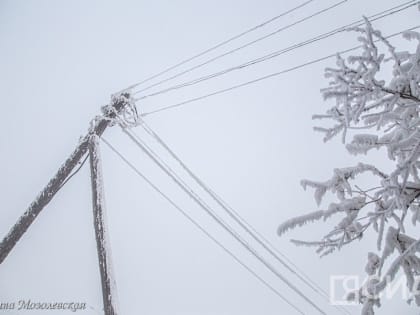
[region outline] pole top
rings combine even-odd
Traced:
[[[128,127],[137,126],[139,121],[139,117],[136,105],[135,100],[128,91],[126,91],[121,93],[112,95],[110,104],[106,105],[101,108],[102,113],[104,118],[110,121],[110,126],[118,124],[124,127]]]

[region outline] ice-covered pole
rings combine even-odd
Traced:
[[[124,109],[129,98],[128,93],[124,93],[112,103],[109,111],[104,113],[102,117],[96,121],[86,136],[82,138],[77,147],[53,177],[30,205],[23,215],[22,215],[4,238],[0,244],[0,264],[2,263],[36,218],[44,208],[52,199],[62,186],[73,170],[88,150],[89,139],[92,134],[96,134],[97,136],[101,136],[117,113]]]
[[[115,281],[113,275],[110,246],[107,231],[107,226],[105,208],[105,203],[103,183],[102,170],[99,148],[99,137],[94,134],[90,137],[89,144],[89,154],[91,175],[92,193],[92,200],[94,223],[94,227],[97,246],[97,250],[102,289],[104,312],[105,315],[113,315],[117,314],[116,309]]]

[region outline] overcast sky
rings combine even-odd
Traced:
[[[0,0],[0,91],[2,102],[0,173],[0,237],[4,236],[74,148],[101,106],[109,103],[111,94],[287,10],[303,2],[299,0],[221,1],[166,0],[143,1],[88,1]],[[288,238],[316,239],[327,232],[328,222],[304,227],[280,238],[276,234],[277,225],[289,218],[317,209],[311,191],[304,192],[298,182],[303,178],[325,180],[331,175],[333,168],[354,165],[359,159],[349,156],[339,141],[323,144],[321,135],[313,132],[311,114],[322,113],[327,107],[318,91],[328,83],[323,76],[323,68],[334,65],[334,59],[330,59],[241,89],[145,117],[146,121],[203,180],[226,200],[261,233],[325,290],[329,291],[329,276],[336,274],[363,274],[367,251],[375,249],[372,234],[334,255],[321,259],[311,249],[294,247]],[[195,314],[206,315],[297,314],[198,230],[128,168],[107,147],[101,146],[108,217],[120,314],[178,315]],[[102,304],[92,217],[89,169],[85,167],[53,199],[0,267],[0,303],[23,299],[37,301],[77,301],[89,303],[85,314],[99,314]],[[171,82],[167,86],[226,68],[288,46],[402,3],[402,0],[349,0],[343,5]],[[356,34],[348,33],[338,35],[259,65],[193,87],[138,102],[138,111],[146,112],[307,62],[357,45]],[[104,136],[170,196],[178,202],[209,231],[287,297],[310,315],[315,312],[254,259],[212,221],[135,147],[116,126],[107,130]],[[199,59],[196,63],[243,44],[338,2],[333,0],[316,0],[308,6]],[[384,19],[374,24],[387,35],[419,24],[419,11],[413,8]],[[415,314],[419,311],[397,298],[385,302],[380,314]],[[338,312],[279,266],[279,270],[332,315]],[[413,48],[413,44],[395,37],[392,41],[401,49]],[[372,158],[377,165],[386,167],[385,157],[375,153]],[[0,314],[24,314],[24,312],[0,310]],[[360,307],[348,307],[351,314],[359,314]],[[138,129],[139,134],[150,144],[155,144]]]

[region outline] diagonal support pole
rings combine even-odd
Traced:
[[[81,140],[76,148],[70,156],[59,169],[53,177],[30,205],[23,215],[22,215],[4,238],[0,244],[0,264],[2,264],[5,259],[40,213],[44,208],[53,198],[60,189],[73,170],[88,150],[88,143],[90,135],[94,134],[101,136],[110,123],[110,119],[115,118],[115,112],[120,112],[125,106],[129,97],[129,93],[123,93],[120,98],[115,101],[112,105],[113,110],[105,114],[102,118],[98,120],[87,135],[83,138]]]
[[[105,208],[105,204],[103,184],[102,169],[99,148],[99,137],[96,135],[92,135],[89,140],[89,152],[91,176],[94,223],[95,233],[97,246],[97,250],[101,280],[103,300],[104,312],[105,315],[117,315],[115,305],[115,297],[113,290],[115,284],[112,272],[111,255],[107,231]]]

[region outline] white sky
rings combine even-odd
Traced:
[[[14,1],[0,0],[0,92],[2,96],[2,109],[0,171],[0,236],[3,237],[72,150],[101,106],[108,103],[111,94],[288,9],[304,1],[220,1],[164,0],[146,1]],[[277,226],[286,219],[316,209],[311,192],[304,192],[298,182],[304,178],[324,180],[329,177],[333,168],[355,164],[359,160],[349,156],[338,140],[324,145],[320,135],[313,132],[311,114],[323,112],[327,107],[318,91],[328,83],[323,77],[323,67],[335,65],[333,59],[248,87],[147,117],[147,121],[195,172],[284,253],[327,291],[331,274],[363,274],[367,250],[374,250],[371,236],[342,250],[339,254],[321,259],[311,249],[294,247],[289,241],[290,237],[310,239],[324,234],[329,225],[321,224],[305,227],[280,238],[275,233]],[[103,146],[102,150],[108,215],[121,314],[193,314],[208,315],[295,314],[292,310],[188,222]],[[81,301],[93,306],[85,314],[97,314],[102,305],[92,218],[89,172],[86,167],[61,190],[0,267],[0,302],[10,302],[22,299],[37,301]],[[374,1],[350,0],[344,5],[249,48],[179,79],[177,83],[255,58],[402,3],[396,0]],[[357,45],[355,34],[341,34],[260,65],[189,88],[146,100],[138,105],[141,113],[297,65]],[[262,267],[215,225],[138,151],[116,127],[106,131],[105,136],[157,184],[180,203],[211,232],[284,294],[310,314],[314,311]],[[310,5],[232,44],[232,48],[337,2],[330,0],[316,0]],[[387,35],[419,24],[419,10],[411,9],[374,23]],[[415,314],[415,309],[398,298],[385,302],[380,314]],[[331,314],[338,313],[298,282],[294,282]],[[414,47],[399,39],[393,39],[398,47]],[[385,165],[382,154],[376,154],[375,163]],[[359,314],[359,307],[350,307],[351,314]],[[20,314],[0,310],[0,314]]]

